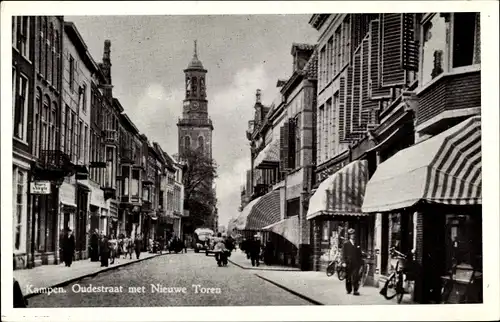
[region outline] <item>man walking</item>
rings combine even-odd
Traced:
[[[90,259],[92,262],[96,262],[99,261],[99,238],[98,231],[96,228],[95,230],[92,234],[90,240]]]
[[[360,246],[355,244],[355,230],[351,228],[348,230],[349,240],[344,243],[343,248],[343,259],[346,266],[347,277],[346,278],[346,289],[348,295],[353,291],[353,295],[360,295],[358,291],[360,282],[360,270],[362,263],[362,254]]]
[[[254,240],[252,240],[249,248],[252,266],[257,266],[258,268],[260,263],[259,261],[261,246],[260,240],[258,235],[254,235]]]
[[[62,250],[63,258],[66,267],[70,267],[72,263],[74,254],[75,246],[75,240],[71,229],[68,228],[62,242]]]
[[[109,241],[108,237],[104,234],[104,230],[101,236],[100,247],[100,251],[101,267],[108,267],[109,263],[109,258],[110,252]]]
[[[142,242],[141,238],[139,234],[137,234],[135,239],[134,242],[135,249],[136,259],[139,259],[141,251],[142,243]]]

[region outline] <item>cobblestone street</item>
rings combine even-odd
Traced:
[[[237,305],[245,306],[250,305],[310,305],[310,303],[275,286],[257,277],[252,271],[244,270],[229,263],[228,267],[217,267],[213,257],[189,252],[185,254],[165,255],[113,270],[102,273],[93,278],[87,278],[63,287],[64,293],[47,295],[43,294],[37,295],[29,299],[29,307],[149,307],[172,306],[214,306]],[[84,293],[83,289],[90,287],[88,286],[122,288],[122,292],[117,293],[105,292]],[[176,288],[182,293],[168,293],[176,290],[168,287]],[[163,293],[157,287],[167,287]],[[185,287],[185,293],[181,292]]]

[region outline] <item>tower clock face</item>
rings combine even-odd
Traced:
[[[192,104],[192,108],[193,110],[197,110],[199,106],[199,103],[197,102],[193,102]]]

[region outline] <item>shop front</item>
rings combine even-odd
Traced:
[[[342,249],[344,243],[347,239],[347,230],[351,228],[356,229],[356,242],[365,251],[373,251],[373,238],[371,229],[373,218],[361,210],[366,183],[368,182],[368,162],[364,160],[358,160],[350,163],[325,179],[318,187],[310,199],[307,217],[312,223],[313,247],[313,270],[320,271],[325,270],[328,264],[333,258],[334,254]],[[368,283],[373,278],[369,277]],[[369,276],[374,275],[371,271]]]
[[[274,231],[270,227],[282,220],[281,211],[281,194],[279,188],[253,200],[245,207],[235,221],[235,228],[245,239],[252,239],[254,235],[258,234],[261,238],[261,242],[263,246],[268,242],[272,243],[274,247],[274,258],[276,263],[292,266],[298,265],[297,258],[297,243],[293,243],[283,237],[284,231],[278,234],[279,230]],[[291,229],[288,224],[282,228]],[[297,225],[294,229],[298,230],[298,220]]]
[[[481,117],[475,116],[431,138],[400,151],[378,166],[373,176],[368,183],[362,209],[364,212],[377,213],[382,219],[382,232],[387,231],[381,239],[381,262],[378,268],[382,274],[390,273],[388,249],[392,246],[401,252],[408,254],[413,250],[417,264],[415,268],[418,272],[413,297],[417,303],[459,303],[482,302],[482,256],[481,139]],[[442,287],[448,283],[453,285],[453,291],[445,294]]]

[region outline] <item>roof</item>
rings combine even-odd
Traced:
[[[317,51],[314,51],[313,55],[311,56],[309,60],[306,64],[303,69],[305,72],[305,76],[309,79],[317,80],[318,60],[318,58]]]
[[[81,57],[83,61],[92,72],[98,71],[99,67],[95,61],[92,57],[85,42],[83,38],[79,32],[76,26],[73,22],[68,21],[64,23],[64,30],[66,34],[70,40],[77,50],[78,53]]]
[[[120,115],[124,125],[127,126],[129,126],[127,127],[135,133],[133,134],[139,134],[139,131],[135,125],[131,120],[127,114],[125,113],[124,113],[120,114]]]
[[[292,55],[296,55],[295,54],[297,50],[304,51],[311,51],[315,50],[316,46],[316,45],[309,44],[303,43],[292,43],[292,47],[291,52]]]

